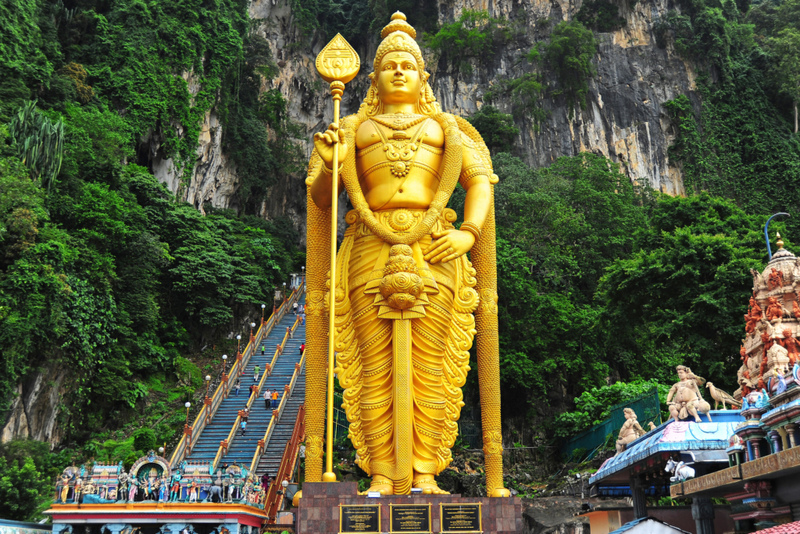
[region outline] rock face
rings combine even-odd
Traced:
[[[64,386],[67,370],[57,365],[37,372],[17,388],[17,395],[12,404],[7,421],[0,434],[0,440],[6,442],[16,438],[26,438],[49,442],[53,448],[59,443],[63,436],[63,431],[57,424],[61,397],[64,392]]]
[[[534,166],[547,166],[557,158],[587,151],[609,156],[635,182],[674,195],[684,193],[681,170],[669,160],[668,148],[672,140],[671,124],[661,104],[685,93],[697,104],[693,70],[669,48],[663,50],[656,45],[653,30],[654,23],[676,6],[672,0],[640,0],[632,6],[625,1],[619,12],[628,22],[620,31],[595,34],[600,46],[594,62],[598,74],[590,83],[586,109],[576,109],[572,118],[565,98],[545,96],[540,103],[547,117],[537,128],[529,118],[518,117],[518,155]],[[523,57],[539,41],[546,41],[556,21],[573,19],[582,4],[580,0],[518,2],[513,0],[439,0],[440,23],[452,22],[466,9],[488,10],[491,15],[506,17],[519,31],[512,44],[488,61],[475,62],[469,75],[451,71],[444,59],[438,62],[428,53],[433,88],[444,109],[465,116],[474,113],[484,104],[484,96],[500,79],[516,77],[533,68]],[[325,128],[332,117],[332,107],[326,86],[317,76],[313,62],[325,42],[320,36],[304,47],[296,44],[303,41],[296,26],[288,3],[271,0],[252,0],[249,14],[258,24],[258,30],[270,43],[280,71],[269,88],[278,88],[288,101],[290,118],[304,126],[309,136],[304,149],[310,155],[312,134]],[[217,207],[231,208],[238,182],[235,169],[221,151],[222,129],[213,110],[205,118],[197,159],[189,185],[183,187],[170,162],[158,159],[156,149],[151,160],[157,176],[179,197],[201,209],[205,201]],[[305,195],[303,177],[297,174],[275,185],[260,210],[265,218],[289,216],[300,230],[304,230]],[[342,104],[342,114],[355,112],[366,91],[376,40],[365,50],[359,50],[363,60],[361,74],[348,85]],[[506,113],[511,111],[510,97],[498,96],[493,103]],[[546,70],[542,72],[546,84],[552,89],[557,81]]]

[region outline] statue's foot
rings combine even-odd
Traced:
[[[386,495],[386,496],[394,494],[394,486],[393,482],[389,479],[385,477],[380,476],[376,476],[372,479],[370,487],[367,491],[363,492],[359,492],[360,495],[365,495],[371,492],[378,492],[382,495]]]
[[[413,488],[418,488],[423,490],[423,494],[435,494],[439,495],[448,494],[450,493],[439,488],[432,475],[420,475],[413,480]]]

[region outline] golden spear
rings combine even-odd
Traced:
[[[330,91],[333,99],[334,113],[333,123],[337,130],[333,148],[332,179],[331,230],[331,257],[329,301],[327,409],[326,471],[321,479],[326,482],[336,482],[336,476],[333,470],[333,425],[334,373],[334,338],[336,271],[338,207],[339,138],[338,133],[341,98],[346,84],[354,78],[360,69],[360,59],[357,53],[341,35],[337,34],[322,50],[316,58],[316,68],[321,77],[330,84]]]

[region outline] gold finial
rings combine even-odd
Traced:
[[[360,69],[360,59],[357,53],[347,41],[338,33],[322,50],[318,55],[316,59],[316,67],[318,72],[323,79],[330,83],[336,81],[346,84],[354,78]]]
[[[776,243],[779,249],[783,249],[784,242],[783,241],[779,232],[776,232],[777,239],[777,243]]]
[[[401,31],[409,35],[414,39],[416,39],[416,30],[411,25],[406,22],[407,18],[402,12],[398,11],[392,15],[390,23],[384,27],[381,33],[381,38],[384,38],[391,33],[397,31]]]

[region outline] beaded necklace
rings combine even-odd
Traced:
[[[408,115],[404,113],[397,113],[388,117],[395,117],[392,119],[377,117],[371,117],[371,120],[392,130],[405,130],[422,122],[429,118],[425,115],[409,120],[407,119]]]

